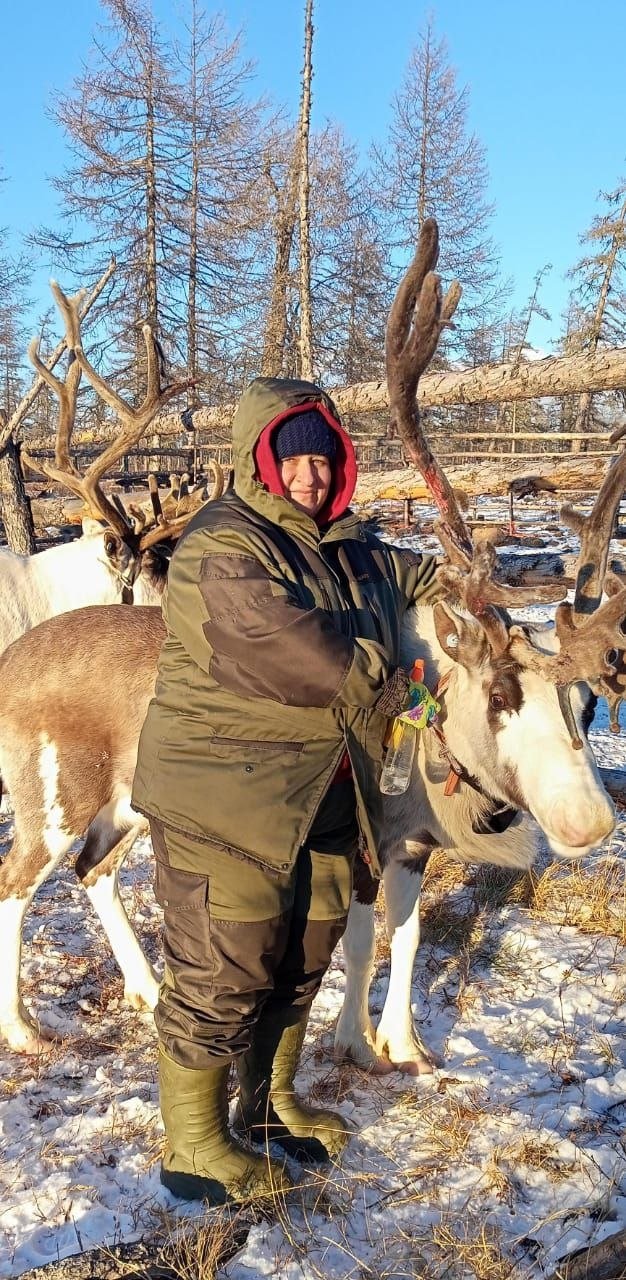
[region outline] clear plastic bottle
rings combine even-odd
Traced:
[[[393,729],[392,740],[388,748],[379,783],[381,793],[388,795],[399,795],[405,793],[410,780],[416,744],[416,731],[411,724],[398,719],[395,723]]]

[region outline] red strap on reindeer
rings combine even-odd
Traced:
[[[447,797],[451,796],[455,791],[460,780],[460,776],[452,767],[448,774],[444,789],[444,795]]]

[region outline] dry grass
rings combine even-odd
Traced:
[[[441,1256],[441,1261],[447,1269],[436,1274],[460,1280],[470,1277],[474,1280],[507,1280],[515,1274],[512,1262],[504,1256],[494,1232],[485,1223],[466,1220],[463,1224],[444,1222],[433,1227],[433,1241]]]
[[[510,906],[524,907],[535,918],[562,925],[573,926],[585,933],[598,933],[616,937],[626,944],[626,860],[612,855],[569,862],[552,862],[544,869],[519,872],[486,865],[476,866],[461,863],[450,855],[438,850],[430,858],[424,875],[422,917],[425,940],[440,942],[454,949],[476,945],[484,916]],[[381,950],[388,955],[388,948],[385,939],[381,944]]]
[[[436,1093],[428,1097],[412,1092],[406,1093],[404,1100],[395,1098],[397,1107],[404,1101],[403,1112],[410,1124],[412,1114],[423,1135],[421,1150],[430,1157],[434,1156],[446,1163],[457,1162],[466,1150],[474,1133],[483,1120],[495,1114],[495,1109],[488,1096],[479,1090],[467,1091],[460,1097],[439,1088]]]
[[[535,871],[522,872],[494,866],[482,865],[475,870],[471,880],[474,901],[482,908],[496,910],[511,905],[528,906],[532,901],[536,876]]]
[[[435,849],[431,855],[427,863],[423,881],[423,895],[427,898],[433,893],[439,896],[467,883],[470,872],[468,864],[462,862],[440,849]]]
[[[443,897],[426,900],[421,911],[421,935],[423,941],[439,943],[454,951],[471,948],[476,945],[483,932],[483,925],[478,912],[468,903],[459,903]]]
[[[154,1280],[214,1280],[218,1273],[245,1243],[251,1224],[250,1210],[224,1208],[203,1218],[181,1218],[163,1211],[155,1213],[153,1230],[150,1242],[150,1262],[145,1269],[138,1265],[136,1257],[126,1261],[111,1253],[111,1269],[106,1272],[117,1280],[131,1277],[135,1280],[144,1277]]]
[[[529,909],[534,917],[567,926],[573,926],[585,933],[599,933],[615,937],[626,944],[626,861],[609,855],[594,860],[566,864],[554,862],[535,881]]]
[[[547,1138],[540,1138],[532,1135],[521,1138],[517,1143],[508,1145],[505,1151],[507,1160],[514,1165],[522,1165],[532,1169],[547,1173],[552,1181],[559,1182],[569,1178],[579,1167],[578,1161],[574,1160],[567,1161],[559,1154],[558,1144]]]

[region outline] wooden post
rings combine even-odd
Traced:
[[[158,472],[160,468],[161,459],[160,454],[151,453],[148,459],[148,470]],[[151,435],[150,442],[150,448],[153,450],[158,449],[160,445],[160,432],[156,432]]]

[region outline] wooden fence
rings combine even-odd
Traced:
[[[439,431],[430,433],[429,438],[434,453],[444,463],[460,463],[480,458],[515,457],[534,462],[581,454],[590,457],[610,457],[614,451],[607,434],[536,432],[499,433],[483,431],[467,432]],[[194,472],[214,459],[227,470],[232,464],[232,448],[230,443],[198,440],[194,445],[163,446],[153,440],[149,447],[135,448],[125,456],[121,470],[110,477],[124,486],[146,478],[151,471],[164,478],[171,472]],[[399,469],[405,464],[400,440],[356,435],[353,438],[360,469],[364,471]],[[100,450],[93,446],[75,451],[75,462],[80,469],[86,468]],[[52,449],[32,449],[29,455],[34,459],[52,459],[54,454]]]

